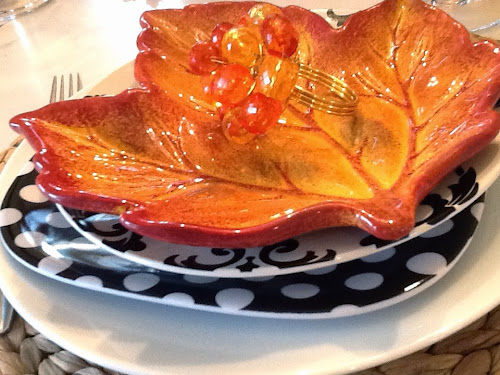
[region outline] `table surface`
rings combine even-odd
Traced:
[[[137,52],[136,41],[140,28],[138,20],[142,12],[153,9],[180,8],[189,3],[211,2],[204,0],[85,0],[52,0],[35,12],[21,17],[17,20],[0,25],[0,110],[0,150],[6,148],[17,136],[8,126],[9,119],[16,114],[40,107],[48,103],[51,84],[54,75],[59,76],[80,73],[84,86],[100,80],[119,67],[135,58]],[[313,8],[336,8],[342,15],[372,6],[381,0],[276,0],[272,2],[278,5],[291,4]],[[482,32],[484,36],[500,39],[500,25]]]

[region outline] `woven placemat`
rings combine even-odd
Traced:
[[[435,344],[418,352],[371,369],[358,372],[352,375],[500,375],[500,305],[492,311],[462,330]],[[0,375],[38,374],[43,375],[63,375],[67,374],[90,375],[118,375],[119,373],[105,369],[82,359],[56,345],[39,333],[19,316],[16,316],[11,329],[8,333],[0,337]],[[18,137],[8,149],[0,153],[0,173],[15,149],[23,139]]]

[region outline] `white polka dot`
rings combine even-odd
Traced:
[[[436,237],[441,236],[447,233],[453,228],[454,224],[452,220],[447,220],[439,225],[421,234],[420,236],[424,238],[432,238]]]
[[[282,294],[290,298],[299,299],[304,299],[312,297],[319,293],[320,289],[318,286],[312,284],[302,283],[296,283],[298,284],[293,284],[286,286],[281,289]]]
[[[34,231],[30,232],[24,232],[17,235],[14,241],[14,242],[18,247],[25,248],[30,248],[38,246],[40,246],[45,239],[46,236],[42,233]]]
[[[103,282],[99,277],[90,275],[86,275],[80,277],[75,280],[76,283],[83,285],[94,287],[101,287],[103,286]]]
[[[230,310],[240,310],[244,308],[250,304],[253,300],[255,296],[250,290],[238,288],[232,288],[223,290],[217,293],[215,299],[217,304],[221,307]]]
[[[478,221],[481,219],[485,205],[484,202],[478,202],[471,207],[471,213]]]
[[[29,185],[22,188],[19,193],[20,197],[26,201],[34,203],[42,203],[48,201],[48,198],[44,196],[36,185]]]
[[[363,273],[351,277],[346,280],[345,284],[348,288],[358,290],[368,290],[375,289],[383,283],[384,279],[382,275],[378,273]]]
[[[419,222],[423,221],[427,219],[432,215],[433,211],[433,210],[432,206],[426,205],[419,205],[416,210],[415,217],[415,222]]]
[[[397,250],[393,247],[386,249],[364,257],[360,258],[363,262],[371,263],[375,263],[384,261],[394,256]]]
[[[143,291],[149,289],[158,284],[160,280],[159,276],[151,274],[143,273],[137,273],[129,275],[124,279],[123,283],[125,288],[129,290],[134,292]]]
[[[315,269],[304,272],[304,273],[312,275],[322,275],[327,274],[334,271],[337,267],[337,265],[335,264],[327,267],[326,267]]]
[[[174,305],[180,306],[184,306],[188,305],[190,306],[195,304],[194,298],[188,294],[179,292],[174,292],[176,293],[171,293],[163,297],[163,300]]]
[[[362,309],[358,306],[350,304],[343,304],[345,305],[340,305],[332,309],[331,312],[336,316],[354,315],[359,313]]]
[[[214,282],[220,279],[216,277],[210,277],[194,275],[184,275],[183,277],[185,281],[196,284],[205,284]]]
[[[26,175],[27,174],[34,170],[34,163],[30,161],[26,163],[18,173],[18,176]]]
[[[53,213],[48,214],[46,218],[46,222],[50,225],[57,228],[67,228],[71,227],[71,225],[64,217],[61,213],[57,212],[53,212]]]
[[[72,265],[72,260],[65,258],[56,258],[48,256],[39,261],[38,266],[39,269],[44,271],[50,274],[57,274],[67,269]]]
[[[437,253],[427,252],[416,255],[408,260],[406,265],[408,269],[416,273],[427,275],[435,275],[447,267],[447,262],[445,258],[441,255]]]
[[[22,219],[22,214],[18,209],[12,208],[5,208],[1,210],[0,211],[0,227],[7,226],[13,224],[17,222]]]

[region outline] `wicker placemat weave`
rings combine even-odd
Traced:
[[[455,334],[427,348],[407,356],[371,369],[359,372],[352,375],[500,375],[500,305],[488,314]],[[0,337],[0,375],[38,374],[43,375],[63,375],[67,374],[90,375],[118,375],[119,373],[105,369],[82,359],[56,345],[39,333],[19,316],[16,316],[11,329],[8,333]],[[8,149],[0,153],[0,172],[15,149],[21,142],[23,138],[18,138]]]

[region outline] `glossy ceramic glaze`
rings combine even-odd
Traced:
[[[394,239],[406,235],[414,226],[415,206],[445,174],[488,144],[499,131],[500,117],[492,108],[500,93],[500,47],[485,41],[471,43],[466,30],[442,12],[415,0],[388,0],[375,7],[352,16],[340,30],[334,30],[320,17],[296,6],[282,9],[301,35],[298,53],[302,62],[344,79],[358,94],[360,101],[354,118],[333,116],[289,104],[281,119],[282,124],[244,146],[228,141],[220,129],[220,119],[203,99],[201,78],[186,71],[187,53],[197,39],[205,40],[215,25],[221,22],[235,22],[255,3],[225,3],[191,6],[181,10],[165,10],[145,13],[142,20],[144,29],[138,40],[140,51],[136,61],[136,78],[143,88],[126,91],[114,97],[92,98],[54,104],[12,119],[13,128],[25,134],[39,153],[36,157],[37,167],[42,172],[37,181],[42,190],[53,200],[67,206],[94,211],[121,214],[122,223],[135,232],[171,242],[210,246],[245,247],[275,242],[299,233],[330,226],[355,225],[383,239]]]

